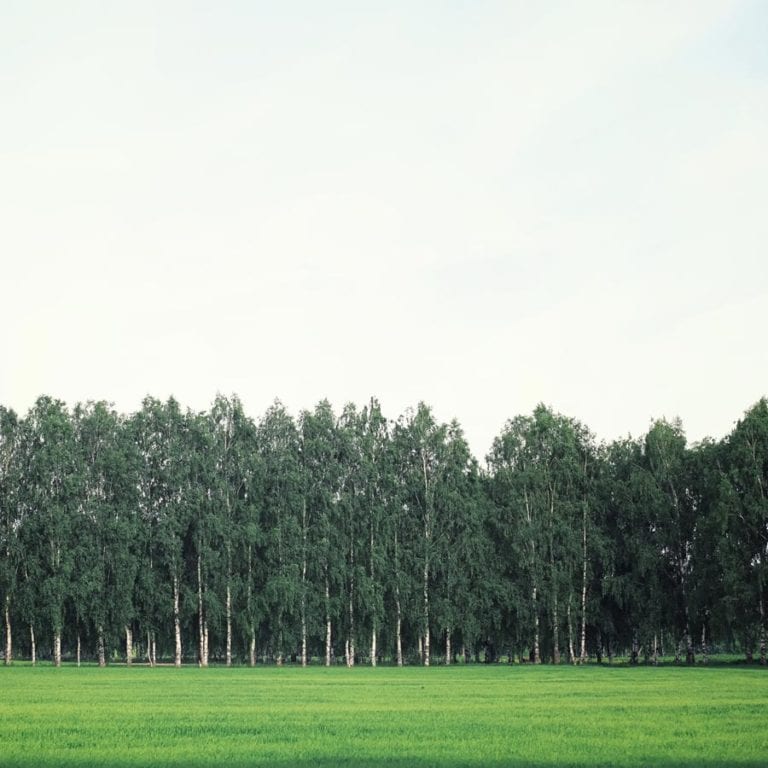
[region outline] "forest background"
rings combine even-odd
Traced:
[[[453,663],[460,660],[581,663],[627,653],[631,662],[656,662],[662,653],[690,663],[716,650],[738,651],[765,664],[768,539],[768,400],[758,400],[725,438],[688,445],[680,421],[656,420],[643,437],[599,444],[584,425],[543,406],[507,422],[481,466],[470,451],[458,422],[440,423],[424,402],[394,421],[385,418],[375,398],[362,408],[349,404],[337,415],[326,400],[294,418],[276,401],[258,421],[247,416],[238,397],[217,396],[209,411],[184,410],[176,400],[145,399],[139,411],[123,416],[103,401],[68,406],[50,397],[41,397],[23,418],[0,408],[0,596],[4,612],[5,664],[18,657],[110,661],[258,663]]]

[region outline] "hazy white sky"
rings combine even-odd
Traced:
[[[147,393],[206,409],[217,391],[238,393],[256,417],[278,396],[294,413],[326,396],[337,406],[377,395],[390,418],[425,399],[442,419],[459,418],[479,459],[506,419],[544,402],[587,423],[601,439],[645,432],[652,416],[681,416],[691,440],[725,434],[745,409],[768,390],[768,3],[726,1],[444,2],[47,2],[0,0],[0,402],[24,412],[41,392],[68,400],[106,399],[131,412]]]

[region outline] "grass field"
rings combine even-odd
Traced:
[[[63,667],[18,665],[0,670],[0,766],[293,766],[640,766],[768,766],[768,672],[758,668],[503,667],[334,669],[312,668],[207,669]]]

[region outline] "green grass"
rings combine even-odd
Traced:
[[[459,668],[352,669],[294,668],[225,669],[116,667],[106,669],[18,665],[0,670],[0,766],[294,766],[662,766],[768,766],[768,673],[758,667],[658,668],[463,666]]]

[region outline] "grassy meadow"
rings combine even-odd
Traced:
[[[19,666],[0,669],[0,766],[18,766],[278,766],[768,766],[768,673],[757,667],[680,668],[467,666],[447,668],[240,668],[122,668]]]

